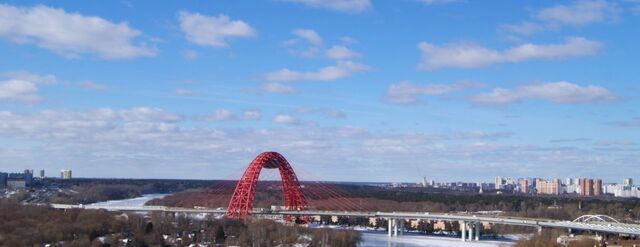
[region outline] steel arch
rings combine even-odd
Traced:
[[[284,205],[286,210],[303,210],[307,205],[306,200],[302,193],[300,184],[293,170],[287,160],[280,154],[276,152],[263,152],[256,157],[249,165],[240,179],[237,184],[226,211],[226,217],[233,218],[245,218],[251,215],[257,182],[262,168],[273,169],[278,168],[281,177],[284,195]]]
[[[572,221],[575,222],[584,222],[584,223],[596,221],[594,222],[608,222],[619,223],[619,221],[612,217],[605,215],[583,215]]]

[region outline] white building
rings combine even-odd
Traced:
[[[614,196],[616,197],[635,198],[640,198],[640,186],[621,185],[620,184],[616,190],[614,190]]]
[[[68,169],[65,169],[61,170],[61,179],[72,179],[72,171]]]
[[[565,186],[564,187],[564,192],[570,194],[578,193],[579,185],[572,183],[573,184],[569,184]]]
[[[623,180],[623,184],[626,185],[633,185],[633,181],[632,178],[626,178]]]
[[[497,190],[502,189],[502,186],[504,182],[504,179],[501,177],[496,177],[495,180],[495,189]]]

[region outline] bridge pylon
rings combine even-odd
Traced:
[[[246,218],[251,216],[256,187],[260,172],[263,168],[270,169],[278,169],[281,177],[284,195],[284,202],[285,210],[304,210],[307,206],[307,202],[301,190],[301,187],[293,169],[286,159],[280,154],[276,152],[263,152],[256,157],[249,165],[240,179],[237,184],[226,211],[225,216],[229,218]]]

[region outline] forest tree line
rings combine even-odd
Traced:
[[[269,220],[258,220],[243,222],[238,220],[205,218],[201,219],[188,218],[168,213],[154,213],[148,216],[110,212],[102,210],[56,210],[44,206],[24,205],[14,200],[2,199],[0,205],[0,246],[42,246],[47,243],[53,246],[115,246],[187,246],[198,243],[243,246],[266,246],[291,245],[304,242],[310,246],[356,246],[360,239],[359,233],[349,230],[313,229],[292,225],[285,225]]]

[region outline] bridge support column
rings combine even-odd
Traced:
[[[473,241],[473,232],[474,234],[473,230],[474,224],[473,222],[470,222],[468,226],[468,235],[469,235],[468,237],[469,241]]]
[[[539,226],[537,230],[539,231],[537,231],[539,235],[542,233],[542,227]]]
[[[400,221],[400,235],[404,235],[405,229],[405,221],[406,220],[402,219]]]
[[[388,236],[391,237],[392,235],[392,225],[393,219],[390,219],[389,217],[388,222]]]
[[[394,234],[392,235],[397,236],[398,236],[398,219],[394,219]]]
[[[480,222],[475,222],[475,226],[474,224],[475,230],[475,241],[479,241],[480,235]]]
[[[461,239],[464,243],[466,240],[466,222],[462,221],[461,228]]]

